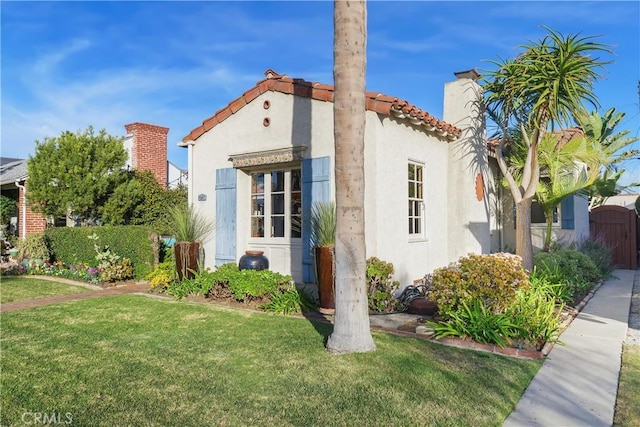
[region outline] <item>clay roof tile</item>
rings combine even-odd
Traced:
[[[264,74],[265,78],[257,83],[255,87],[248,90],[225,107],[219,110],[212,116],[204,120],[201,125],[193,129],[188,135],[183,138],[183,142],[194,141],[206,132],[217,125],[252,101],[258,96],[268,91],[273,91],[332,102],[334,91],[334,86],[321,83],[304,81],[304,79],[292,78],[286,75],[282,75],[271,69],[267,69]],[[457,136],[461,134],[461,129],[439,120],[405,100],[400,100],[396,97],[390,96],[377,92],[367,92],[365,95],[366,109],[384,115],[391,115],[392,111],[400,111],[406,115],[409,115],[412,122],[419,121],[430,125],[441,131]]]

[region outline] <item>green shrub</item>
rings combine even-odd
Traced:
[[[460,337],[468,337],[479,343],[488,344],[492,343],[497,345],[503,347],[511,342],[511,336],[516,334],[514,331],[517,327],[508,315],[503,313],[498,314],[494,313],[479,299],[464,301],[458,306],[456,310],[450,313],[449,318],[446,322],[437,323],[429,322],[435,332],[435,337],[440,338],[449,336]]]
[[[289,276],[284,276],[279,273],[266,270],[241,270],[230,279],[228,285],[230,290],[237,301],[242,301],[262,298],[278,291],[283,286],[289,285],[293,279]]]
[[[447,267],[437,269],[432,274],[425,277],[425,281],[431,300],[437,303],[439,314],[446,319],[458,312],[465,302],[469,305],[475,300],[479,300],[491,313],[498,314],[503,312],[515,301],[517,289],[529,287],[527,272],[523,267],[520,257],[505,253],[485,255],[472,254]]]
[[[12,216],[15,215],[17,207],[17,201],[9,197],[0,194],[0,225],[4,226],[8,225]]]
[[[561,322],[561,314],[564,304],[556,305],[555,292],[556,285],[542,281],[538,281],[529,289],[521,289],[517,291],[515,302],[507,309],[506,314],[513,324],[517,326],[510,338],[521,341],[526,344],[532,344],[536,349],[540,350],[546,342],[558,340]]]
[[[214,271],[204,269],[199,272],[194,272],[194,277],[168,285],[167,293],[181,299],[190,293],[211,296],[227,295],[240,302],[245,301],[258,300],[266,298],[271,294],[283,289],[287,289],[292,282],[292,277],[268,270],[239,270],[235,263],[229,263],[219,267]]]
[[[166,290],[170,283],[174,281],[176,277],[175,263],[173,259],[167,258],[166,260],[158,264],[153,271],[146,276],[145,279],[148,280],[151,287],[152,288],[160,290]]]
[[[606,277],[610,275],[614,269],[612,248],[600,237],[590,237],[582,242],[578,247],[579,250],[589,256],[599,270],[601,277]]]
[[[157,250],[158,246],[157,237],[148,227],[140,226],[101,226],[97,227],[60,227],[48,229],[44,232],[48,239],[54,260],[63,262],[68,265],[80,262],[97,267],[96,254],[93,241],[87,237],[94,234],[98,237],[101,244],[109,247],[110,251],[122,258],[127,258],[131,260],[134,270],[134,278],[139,279],[143,278],[153,270],[154,263],[157,258]]]
[[[260,307],[267,312],[270,312],[276,314],[288,315],[293,313],[297,313],[315,310],[317,306],[312,298],[303,290],[298,290],[292,282],[288,287],[279,289],[269,295],[270,302],[261,305]]]
[[[366,273],[368,301],[369,310],[373,312],[392,312],[397,311],[403,308],[401,301],[394,297],[394,293],[399,289],[399,282],[392,279],[394,271],[394,267],[392,263],[383,261],[375,257],[372,257],[366,260]]]
[[[559,283],[564,283],[570,286],[573,290],[574,298],[580,298],[586,294],[596,280],[602,278],[600,271],[596,265],[589,256],[576,249],[567,248],[559,250],[555,252],[539,252],[534,255],[534,264],[540,276],[548,278],[550,282]]]
[[[101,276],[101,280],[105,282],[113,282],[132,279],[134,275],[134,270],[133,266],[131,262],[128,258],[124,258],[103,267],[102,268]]]
[[[20,257],[28,258],[32,260],[38,259],[46,263],[50,261],[51,255],[49,247],[49,242],[46,235],[42,232],[29,234],[22,240],[20,240],[18,247]]]
[[[561,304],[572,303],[575,291],[574,287],[564,281],[564,277],[560,270],[560,268],[556,265],[552,270],[548,269],[541,269],[534,267],[529,279],[532,288],[533,288],[538,292],[544,293],[547,298]]]

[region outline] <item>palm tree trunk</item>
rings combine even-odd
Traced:
[[[523,198],[520,202],[516,203],[516,254],[522,258],[523,265],[526,270],[531,271],[533,270],[533,251],[531,231],[531,212],[532,198]]]
[[[366,57],[366,1],[355,1],[335,0],[334,5],[334,119],[336,198],[336,230],[335,253],[336,276],[334,329],[327,342],[327,350],[334,354],[374,351],[375,347],[370,330],[366,286],[366,257],[364,211],[364,194],[365,190],[364,171],[365,89]]]
[[[543,250],[548,252],[550,250],[551,242],[551,238],[553,219],[553,209],[549,211],[546,210],[544,211],[546,223],[546,229]]]

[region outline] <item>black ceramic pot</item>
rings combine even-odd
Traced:
[[[263,251],[246,251],[244,255],[240,258],[239,263],[239,270],[264,270],[269,268],[269,262]]]

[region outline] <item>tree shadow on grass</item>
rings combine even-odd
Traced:
[[[321,313],[313,311],[302,312],[302,316],[309,321],[319,335],[323,337],[323,343],[326,347],[329,335],[333,332],[333,325],[329,317]]]

